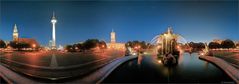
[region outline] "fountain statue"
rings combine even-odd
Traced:
[[[168,62],[172,62],[172,64],[174,64],[178,62],[174,60],[176,60],[177,60],[180,53],[179,46],[180,48],[180,42],[178,41],[184,41],[186,44],[186,40],[180,35],[176,34],[173,33],[172,27],[168,27],[168,30],[164,33],[156,36],[152,39],[151,44],[155,45],[156,46],[157,54],[158,58],[163,58],[162,61],[163,63],[166,62],[165,64],[168,64]],[[174,61],[169,61],[172,60]],[[171,59],[169,60],[167,59]]]
[[[209,48],[207,44],[208,43],[204,43],[205,49],[202,50],[202,52],[200,52],[200,55],[205,56],[211,55],[209,51]]]

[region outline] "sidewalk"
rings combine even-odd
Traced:
[[[227,62],[231,65],[238,69],[239,69],[239,53],[237,52],[215,52],[214,55],[216,57],[222,59]]]
[[[137,56],[126,56],[128,57],[124,57],[116,60],[100,69],[91,74],[87,76],[82,79],[70,82],[72,83],[76,83],[74,82],[81,83],[91,83],[89,84],[94,83],[100,83],[113,71],[119,66],[124,63],[130,60],[137,58]]]
[[[239,84],[239,69],[238,69],[234,67],[229,63],[219,58],[210,56],[200,56],[199,58],[213,63],[219,67],[224,71],[238,84]]]

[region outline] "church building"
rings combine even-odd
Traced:
[[[17,42],[18,43],[23,43],[30,44],[30,46],[36,48],[40,47],[39,43],[34,39],[32,38],[19,38],[19,35],[16,23],[14,26],[13,35],[13,41]]]

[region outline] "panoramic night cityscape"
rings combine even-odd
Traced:
[[[239,0],[0,0],[0,84],[24,84],[47,83],[134,83],[204,83],[239,84]]]

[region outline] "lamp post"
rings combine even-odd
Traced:
[[[36,44],[34,44],[32,45],[33,49],[34,51],[36,47]]]
[[[104,54],[105,45],[100,46],[102,47],[103,51]]]

